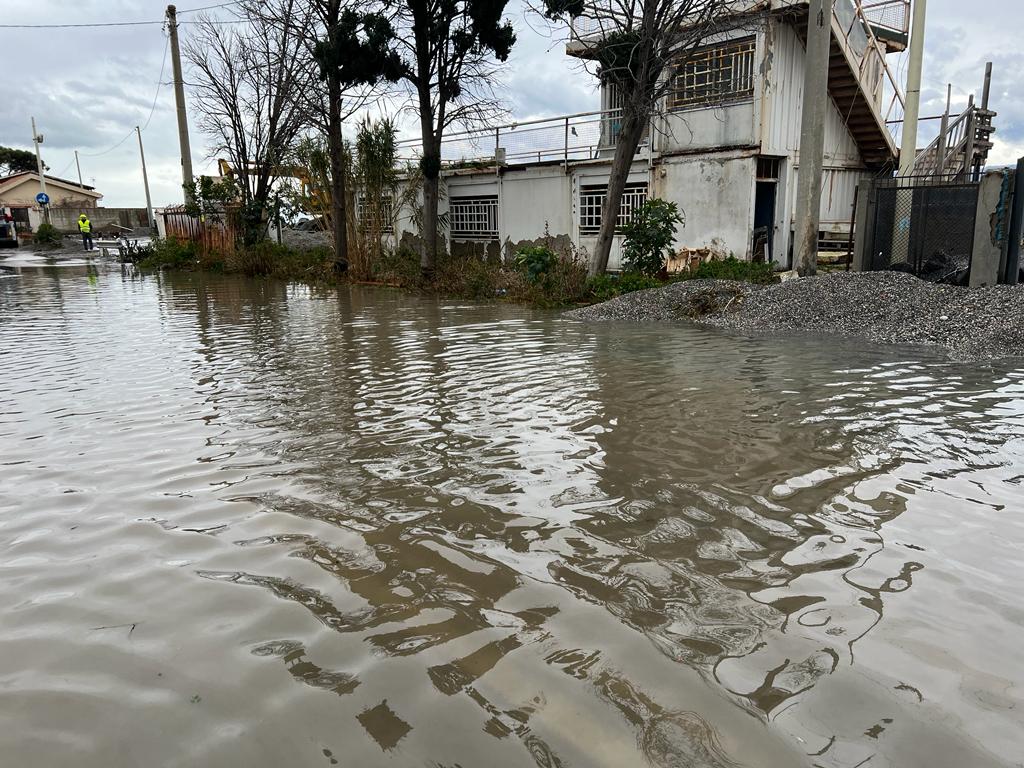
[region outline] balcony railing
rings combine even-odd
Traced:
[[[449,168],[501,165],[517,165],[548,162],[576,162],[598,158],[613,149],[621,121],[621,110],[603,110],[485,127],[446,135],[442,143],[442,164]],[[408,139],[398,142],[398,156],[403,162],[418,161],[421,154],[419,139]]]

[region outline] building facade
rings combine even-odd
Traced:
[[[746,259],[757,258],[788,267],[800,156],[800,131],[803,97],[807,0],[762,0],[737,13],[732,30],[713,36],[672,70],[669,92],[654,116],[632,166],[619,215],[622,223],[648,198],[658,197],[676,202],[686,218],[677,235],[676,246]],[[607,85],[601,87],[601,110],[450,135],[444,143],[441,213],[447,219],[446,236],[449,250],[507,257],[521,244],[548,237],[590,253],[595,245],[617,128],[617,94]],[[826,127],[821,222],[821,240],[845,243],[849,235],[857,183],[894,165],[898,152],[887,122],[902,103],[900,88],[886,62],[886,53],[905,47],[909,3],[904,0],[838,0],[832,21],[833,39],[828,77],[830,105]],[[394,213],[391,237],[397,242],[416,235],[414,211],[401,205]],[[575,33],[567,53],[587,57],[586,29]],[[618,269],[621,238],[615,238],[609,267]],[[871,13],[880,2],[887,14]]]

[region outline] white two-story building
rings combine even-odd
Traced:
[[[676,246],[789,265],[800,147],[808,0],[752,0],[734,19],[731,30],[708,40],[671,72],[671,88],[656,113],[633,163],[619,216],[623,222],[650,196],[677,202],[687,221],[678,233]],[[440,209],[449,218],[446,236],[452,253],[464,252],[508,256],[518,244],[546,236],[591,253],[595,244],[617,127],[617,96],[612,87],[603,86],[600,111],[477,130],[448,136],[444,144],[443,196]],[[828,75],[830,106],[826,131],[820,238],[845,243],[850,231],[856,186],[864,177],[886,172],[896,164],[898,152],[891,128],[902,116],[903,96],[885,56],[906,46],[910,0],[837,0],[832,25],[833,38]],[[586,58],[594,34],[580,18],[568,47],[568,54]],[[399,211],[395,217],[395,240],[416,236],[410,211]],[[611,254],[610,269],[619,267],[618,237]]]

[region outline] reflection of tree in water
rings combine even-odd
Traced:
[[[231,402],[232,413],[262,415],[270,393],[277,412],[274,443],[324,504],[273,495],[249,499],[267,508],[358,532],[363,548],[338,548],[308,536],[287,534],[239,544],[287,547],[350,586],[366,605],[344,611],[315,591],[289,580],[231,572],[205,575],[263,587],[301,605],[337,632],[358,633],[381,654],[410,656],[486,629],[491,632],[463,656],[425,671],[437,692],[467,696],[488,714],[487,733],[520,739],[539,765],[559,765],[558,758],[529,727],[537,703],[511,707],[488,700],[474,684],[509,654],[539,644],[548,662],[589,686],[636,727],[645,753],[654,764],[729,765],[710,728],[697,714],[662,710],[597,652],[562,647],[545,627],[550,605],[508,612],[497,603],[523,586],[523,575],[555,582],[643,633],[667,656],[708,672],[755,709],[770,714],[851,657],[853,644],[879,620],[885,591],[908,587],[913,565],[883,563],[881,576],[868,567],[883,545],[877,529],[900,510],[901,496],[849,499],[849,485],[894,465],[857,466],[858,452],[878,439],[876,427],[808,425],[801,400],[768,389],[793,363],[745,356],[677,349],[671,336],[647,338],[662,349],[630,355],[593,349],[587,332],[552,342],[551,328],[511,319],[504,323],[464,324],[438,306],[366,303],[352,299],[293,328],[271,311],[260,332],[230,341],[232,362],[248,355],[261,380],[248,405],[226,381],[211,390],[211,404]],[[687,392],[681,381],[724,382],[713,391]],[[216,367],[217,349],[196,370]],[[815,477],[820,467],[836,467],[834,477]],[[601,368],[605,360],[627,372]]]
[[[281,658],[285,664],[289,674],[307,684],[342,696],[352,693],[360,684],[358,679],[352,674],[326,670],[305,659],[307,652],[301,643],[293,641],[276,641],[260,645],[251,651],[255,656],[269,656]]]

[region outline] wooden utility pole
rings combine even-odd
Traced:
[[[44,167],[39,147],[42,142],[43,138],[37,131],[34,116],[31,118],[32,130],[32,136],[37,162],[37,167],[40,183],[40,190],[42,194],[46,194],[46,187]],[[48,205],[42,205],[44,220],[46,223],[50,223],[50,218]]]
[[[193,174],[183,81],[178,35],[178,25],[176,17],[176,7],[172,4],[167,7],[166,16],[169,30],[172,65],[181,158],[182,178],[183,189],[191,190],[193,181]],[[186,191],[186,202],[190,202],[190,193]]]
[[[148,226],[152,228],[154,224],[154,219],[146,164],[140,128],[137,125],[136,130],[138,139],[144,184],[148,218]]]
[[[925,37],[925,24],[927,0],[916,0],[913,4],[913,16],[908,55],[909,59],[899,167],[899,175],[904,176],[912,171],[917,153],[917,144],[923,57]]]
[[[796,212],[794,252],[797,270],[800,276],[815,275],[817,266],[818,244],[826,117],[831,104],[828,94],[828,76],[833,0],[810,0],[807,33],[807,47],[805,64]]]

